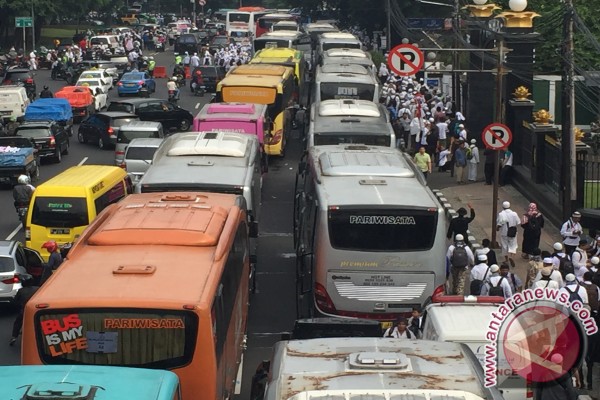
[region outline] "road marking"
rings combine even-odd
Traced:
[[[5,240],[9,241],[13,239],[13,238],[22,228],[22,224],[19,224],[6,238]]]
[[[84,157],[78,164],[78,166],[80,166],[84,164],[88,159],[88,157]]]
[[[200,103],[199,102],[195,105],[195,109],[198,109],[200,107]]]

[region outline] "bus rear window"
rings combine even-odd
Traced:
[[[356,99],[373,101],[375,89],[375,86],[371,84],[349,83],[320,83],[320,97],[321,101],[325,100],[340,99]]]
[[[183,366],[191,361],[196,343],[198,324],[198,317],[191,312],[174,310],[124,309],[83,309],[79,310],[51,310],[37,312],[35,322],[36,334],[39,351],[44,364],[85,364],[142,367],[168,369]]]
[[[322,46],[323,51],[329,50],[331,49],[342,48],[361,49],[361,44],[359,43],[351,43],[335,42],[332,42],[328,43],[324,43]]]
[[[48,227],[61,227],[70,228],[82,226],[86,226],[89,224],[88,211],[85,198],[75,197],[36,197],[34,201],[31,224]]]
[[[328,216],[329,237],[332,247],[339,249],[361,251],[425,251],[431,249],[433,245],[437,228],[437,211],[433,211],[409,209],[395,209],[385,208],[377,209],[345,208],[329,209]]]
[[[371,133],[358,134],[329,133],[325,134],[314,134],[314,146],[326,145],[349,144],[361,144],[375,146],[381,146],[390,147],[391,143],[391,137],[389,134],[383,135],[379,135]]]

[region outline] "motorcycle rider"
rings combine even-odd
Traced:
[[[194,91],[198,90],[196,89],[202,89],[200,88],[204,86],[204,81],[203,79],[201,70],[197,69],[194,73],[191,84]]]
[[[14,136],[17,129],[19,125],[15,116],[11,116],[9,120],[8,124],[6,124],[6,130],[5,132],[7,136]]]
[[[47,250],[50,254],[48,262],[43,264],[43,268],[42,275],[40,279],[40,286],[42,286],[45,282],[52,274],[62,263],[63,259],[59,250],[58,244],[54,241],[46,241],[42,246],[42,248]]]
[[[173,99],[178,101],[179,97],[179,89],[177,85],[177,78],[178,77],[174,76],[168,81],[167,82],[167,89],[169,93],[170,94],[173,90]]]
[[[39,97],[42,98],[52,98],[54,97],[52,91],[50,91],[48,86],[44,86],[42,91],[40,93]]]
[[[154,57],[150,56],[148,58],[148,72],[151,77],[153,77],[153,72],[156,65],[156,62],[154,61]]]
[[[18,177],[18,182],[13,189],[13,193],[14,205],[16,209],[21,208],[26,208],[28,207],[34,191],[35,191],[35,186],[31,185],[29,176],[23,174]]]

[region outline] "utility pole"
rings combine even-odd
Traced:
[[[390,51],[391,47],[391,0],[387,0],[387,22],[386,43],[386,48],[388,52]]]
[[[563,23],[563,35],[564,39],[561,50],[563,59],[562,66],[562,134],[561,138],[562,164],[562,177],[561,182],[563,197],[563,221],[570,217],[573,210],[574,203],[577,198],[576,183],[576,157],[574,131],[573,129],[575,121],[574,86],[573,78],[574,76],[574,54],[573,31],[573,14],[574,12],[572,0],[565,0],[565,11]]]
[[[505,72],[504,69],[504,59],[505,53],[503,36],[499,35],[497,42],[497,54],[498,60],[496,78],[495,123],[503,123],[503,95],[504,89],[503,80]],[[492,207],[491,242],[492,246],[497,247],[497,238],[496,223],[498,212],[498,198],[499,184],[500,162],[500,150],[494,150],[494,169],[493,184]]]
[[[455,107],[455,111],[460,111],[461,107],[460,72],[452,72],[452,87],[453,85],[452,96],[454,101]],[[457,32],[456,34],[459,35],[461,31],[460,11],[460,7],[459,0],[454,0],[454,19],[453,19]],[[460,57],[458,52],[454,50],[453,55],[453,69],[460,69],[459,66]],[[455,35],[453,47],[458,49],[458,37]]]

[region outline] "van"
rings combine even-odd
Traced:
[[[94,36],[90,38],[90,47],[100,46],[104,49],[112,49],[110,50],[116,49],[120,47],[118,37],[115,35],[105,35],[101,36]]]
[[[126,125],[123,125],[119,130],[117,134],[115,149],[115,166],[124,167],[124,155],[129,143],[134,139],[139,138],[155,138],[160,139],[164,138],[164,134],[162,124],[159,122],[145,121],[133,121]]]
[[[24,117],[25,111],[30,103],[30,100],[24,87],[13,85],[9,85],[5,86],[0,86],[0,115],[4,123],[5,122],[12,117],[14,117],[21,121]]]
[[[155,153],[158,148],[162,143],[164,139],[154,138],[136,138],[130,142],[125,151],[122,167],[124,167],[132,182],[135,186],[140,181],[150,166]]]
[[[452,342],[465,344],[472,350],[481,365],[485,368],[485,345],[490,342],[486,337],[491,314],[497,311],[500,304],[504,303],[504,298],[500,297],[478,296],[441,296],[432,298],[434,302],[425,307],[423,312],[422,339],[442,342]],[[512,368],[509,373],[502,373],[509,368],[499,368],[498,387],[506,400],[521,400],[527,398],[527,382],[517,374],[512,373]]]
[[[264,369],[256,371],[263,379],[253,379],[254,385],[250,398],[259,400],[340,399],[472,399],[503,400],[498,388],[485,388],[483,369],[469,348],[462,344],[388,338],[341,337],[282,341],[275,344],[271,362],[263,362]],[[389,396],[379,395],[382,391],[391,391]],[[437,396],[427,395],[427,391],[433,391]],[[343,396],[338,395],[340,391],[345,392]],[[333,396],[331,391],[339,392]]]
[[[115,166],[89,165],[81,165],[69,168],[37,187],[33,194],[27,216],[25,234],[27,247],[38,250],[44,242],[52,240],[60,245],[73,242],[100,212],[109,205],[117,202],[133,191],[131,181],[123,169]],[[50,254],[45,250],[41,255],[47,261]]]
[[[252,236],[256,236],[260,212],[262,179],[261,172],[261,155],[258,138],[253,135],[223,131],[211,131],[209,132],[188,132],[175,134],[166,138],[155,154],[150,167],[135,189],[136,193],[185,191],[212,192],[242,195],[246,200]]]

